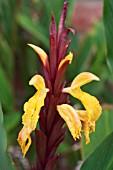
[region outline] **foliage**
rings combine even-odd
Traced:
[[[6,134],[3,123],[3,115],[1,105],[0,106],[0,133],[1,137],[0,144],[0,152],[1,156],[0,163],[0,168],[4,170],[8,169],[9,170],[15,170],[14,164],[10,159],[6,152],[7,142]]]
[[[112,29],[113,25],[113,11],[112,13],[113,9],[113,2],[112,0],[106,1],[108,0],[104,0],[104,21],[105,33],[106,39],[107,51],[106,49],[107,53],[107,62],[110,70],[113,75],[113,66],[112,68],[113,64],[113,50],[112,46],[113,38],[113,33]]]

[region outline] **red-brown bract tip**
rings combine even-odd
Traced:
[[[65,2],[64,3],[63,10],[66,14],[68,10],[68,6],[69,2],[67,1]]]
[[[71,30],[69,31],[73,34],[75,34],[75,30],[71,28],[67,28]]]
[[[63,5],[68,5],[70,3],[67,1],[63,3],[65,4]]]
[[[54,21],[55,20],[53,12],[51,14],[51,20]]]

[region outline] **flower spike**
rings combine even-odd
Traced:
[[[24,157],[29,148],[31,144],[31,139],[30,135],[33,130],[35,130],[39,117],[40,110],[41,108],[44,104],[44,100],[46,96],[46,95],[49,90],[45,88],[45,85],[44,80],[40,75],[36,75],[30,80],[29,84],[32,85],[38,90],[33,97],[30,98],[24,105],[24,112],[25,112],[23,116],[22,117],[22,122],[24,126],[20,132],[18,136],[18,139],[17,139],[21,147],[23,154]]]

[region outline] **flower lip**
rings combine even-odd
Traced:
[[[37,83],[39,75],[36,75],[33,77],[32,78],[29,82],[29,85],[33,85],[33,84]]]
[[[36,76],[33,76],[29,82],[29,85],[37,85],[37,87],[41,86],[40,87],[42,86],[42,88],[45,88],[45,83],[43,78],[41,77],[43,76],[38,75],[34,75]]]
[[[29,85],[33,85],[38,89],[37,86],[35,86],[38,82],[39,85],[41,83],[42,90],[44,88],[45,90],[45,85],[43,79],[40,75],[35,75],[35,77],[34,75],[30,81],[29,80]],[[50,89],[46,88],[46,92],[49,92],[49,90]]]

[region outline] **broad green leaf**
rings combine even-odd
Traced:
[[[107,62],[111,72],[112,72],[113,75],[113,0],[104,0],[104,18],[103,16],[104,22],[105,34],[106,38],[107,50],[107,55],[108,59],[107,57]]]
[[[81,168],[81,170],[113,170],[113,131],[111,134],[107,136],[104,140],[94,151],[86,160],[83,164]]]
[[[2,110],[0,105],[0,137],[1,135],[0,142],[0,169],[3,170],[15,170],[14,164],[13,163],[10,159],[6,152],[7,142],[6,134],[3,123],[3,115]]]
[[[90,134],[90,143],[86,145],[85,143],[85,139],[83,137],[81,143],[81,148],[82,158],[84,159],[90,155],[94,150],[106,137],[108,135],[113,131],[113,122],[112,124],[113,116],[113,110],[107,111],[109,110],[103,110],[103,112],[101,116],[97,122],[96,125],[96,131]]]

